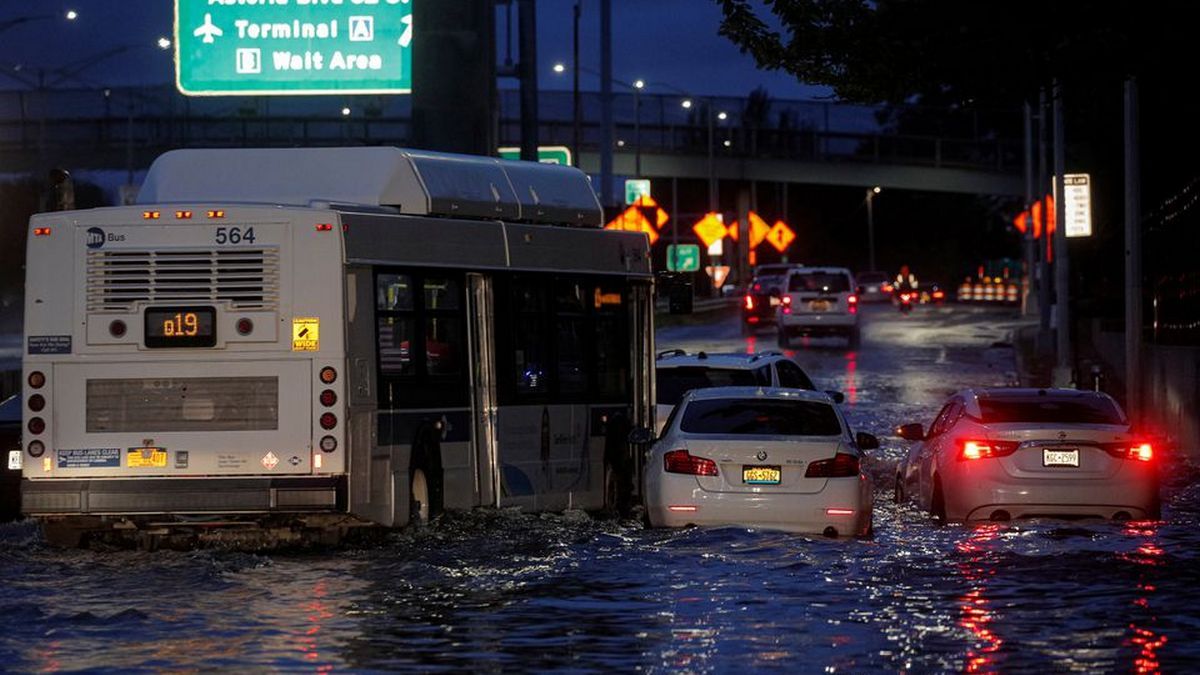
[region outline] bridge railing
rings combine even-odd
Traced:
[[[102,153],[159,151],[173,147],[204,147],[408,144],[411,134],[411,99],[407,97],[316,97],[309,99],[188,99],[165,87],[114,90],[0,91],[0,153],[55,158],[90,152]],[[889,163],[970,168],[1013,173],[1020,169],[1020,143],[977,132],[979,114],[916,108],[894,109],[808,101],[769,101],[729,98],[697,99],[690,110],[679,105],[682,95],[640,95],[640,113],[627,93],[614,98],[617,153],[647,153],[706,156],[709,150],[708,111],[726,112],[726,119],[713,124],[713,151],[716,156]],[[574,146],[574,127],[570,92],[544,92],[540,100],[539,143]],[[601,141],[599,96],[590,92],[582,98],[581,147],[587,152],[599,149]],[[501,145],[519,145],[519,107],[512,92],[501,92],[497,133]],[[939,135],[906,132],[906,123],[879,123],[879,119],[917,118],[937,114]],[[349,105],[352,115],[340,115],[342,105]]]

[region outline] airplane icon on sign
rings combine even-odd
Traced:
[[[214,37],[218,37],[223,35],[223,31],[212,22],[211,13],[206,13],[203,25],[194,30],[193,35],[197,37],[203,37],[202,42],[209,44],[214,43]]]

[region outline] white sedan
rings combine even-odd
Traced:
[[[648,520],[654,527],[678,527],[690,525],[740,525],[831,536],[867,535],[872,527],[872,484],[860,470],[861,451],[878,447],[878,440],[869,434],[853,434],[831,398],[825,393],[780,388],[720,387],[690,391],[673,410],[662,435],[652,447],[647,458],[644,490]]]
[[[1003,520],[1026,517],[1097,517],[1117,519],[1158,519],[1160,512],[1156,458],[1151,444],[1131,433],[1130,423],[1117,403],[1104,393],[1086,391],[1008,388],[962,390],[951,397],[927,431],[919,424],[904,425],[898,430],[901,437],[915,442],[897,470],[896,501],[914,499],[937,519],[962,521]]]

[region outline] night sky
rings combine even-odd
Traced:
[[[640,77],[651,83],[647,91],[668,91],[653,84],[662,81],[680,89],[713,95],[744,95],[761,84],[776,98],[810,98],[828,93],[824,89],[802,85],[788,74],[757,71],[754,62],[717,33],[721,12],[713,0],[613,0],[613,75],[626,82]],[[100,53],[129,44],[146,44],[146,49],[128,51],[92,65],[79,74],[87,80],[106,85],[166,83],[173,80],[172,57],[153,46],[157,38],[172,34],[173,3],[169,0],[0,0],[0,25],[15,17],[60,13],[71,7],[81,16],[74,22],[44,20],[17,25],[0,34],[0,65],[50,69],[87,63]],[[572,52],[571,20],[573,0],[542,0],[538,1],[539,55],[542,88],[570,89],[570,76],[556,76],[551,69],[553,62],[569,62]],[[599,0],[585,0],[581,30],[581,60],[585,68],[599,69]],[[499,62],[504,57],[504,8],[497,8]],[[598,78],[584,74],[583,88],[598,90]],[[5,78],[0,87],[21,86]],[[515,81],[501,81],[501,86],[515,86]]]

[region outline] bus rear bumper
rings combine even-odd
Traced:
[[[329,513],[346,511],[346,480],[344,476],[327,477],[150,479],[22,480],[21,491],[22,514],[29,516],[199,514]]]

